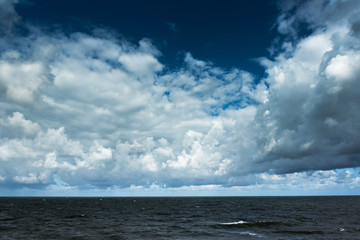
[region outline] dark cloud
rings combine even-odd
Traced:
[[[270,83],[269,92],[269,101],[261,107],[257,115],[257,122],[261,123],[261,131],[265,131],[265,139],[260,137],[258,141],[265,149],[269,148],[262,161],[265,166],[280,172],[294,172],[315,169],[330,169],[359,166],[360,160],[359,156],[360,143],[356,136],[360,133],[360,129],[356,119],[360,117],[355,109],[359,100],[359,84],[360,74],[358,70],[360,53],[358,49],[360,39],[352,34],[353,25],[352,20],[358,14],[360,7],[358,1],[308,1],[290,6],[286,10],[296,9],[292,17],[295,23],[288,26],[293,27],[300,21],[306,21],[311,24],[314,29],[314,33],[307,37],[300,40],[297,45],[292,51],[292,55],[287,57],[280,54],[271,67],[267,69],[269,76],[266,80]],[[289,19],[279,19],[279,25],[289,23]]]

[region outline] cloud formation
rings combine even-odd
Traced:
[[[7,34],[11,33],[13,27],[16,22],[18,22],[20,18],[16,12],[14,6],[18,1],[16,0],[0,0],[0,29],[1,33]]]
[[[304,20],[311,25],[312,33],[305,37],[298,36],[297,42],[285,42],[281,51],[273,60],[263,58],[261,62],[266,68],[267,76],[256,84],[252,74],[240,69],[225,69],[195,58],[189,53],[185,54],[183,67],[175,70],[166,68],[166,64],[159,61],[160,53],[147,38],[136,44],[117,39],[109,33],[105,39],[77,32],[68,36],[61,33],[51,34],[43,32],[40,27],[34,27],[29,36],[3,37],[0,58],[0,183],[5,187],[20,187],[52,189],[115,188],[133,189],[160,186],[171,190],[200,186],[211,186],[237,188],[262,184],[272,187],[276,182],[289,187],[299,178],[314,182],[321,181],[329,173],[334,184],[339,183],[345,173],[334,169],[359,167],[360,163],[360,114],[357,110],[360,99],[360,67],[358,1],[307,1],[296,5],[284,6],[283,13],[278,19],[278,28],[281,33],[292,34],[297,32],[297,24]],[[18,19],[13,7],[14,1],[0,1],[6,8],[0,12],[2,20],[9,14]],[[353,187],[359,187],[358,173],[354,171],[346,175],[346,181]],[[319,9],[310,16],[305,14],[315,6]],[[1,30],[7,35],[8,27]]]

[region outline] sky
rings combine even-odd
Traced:
[[[81,1],[0,0],[0,196],[257,196],[280,195],[359,195],[360,189],[360,0],[254,1],[236,1],[226,0],[210,3],[203,1],[135,1],[95,0]]]

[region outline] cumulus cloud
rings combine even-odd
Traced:
[[[25,135],[26,136],[33,136],[37,134],[40,130],[40,125],[24,118],[23,114],[19,112],[14,112],[12,116],[9,116],[6,120],[0,119],[0,125],[2,125],[7,131],[3,132],[3,135],[12,136],[16,136],[21,137]]]
[[[0,62],[0,88],[5,94],[8,100],[24,104],[33,102],[37,92],[44,81],[49,81],[46,70],[43,64],[39,62],[33,62],[29,63],[25,62],[11,62],[5,61]]]
[[[358,116],[355,109],[359,98],[359,80],[358,63],[359,53],[358,48],[359,38],[352,34],[352,24],[353,18],[359,10],[358,1],[332,1],[326,5],[323,1],[308,1],[298,9],[295,16],[299,15],[315,26],[321,22],[323,28],[315,30],[313,34],[299,41],[289,57],[285,54],[280,54],[273,63],[266,62],[269,76],[266,80],[270,85],[269,90],[268,102],[259,109],[256,121],[263,123],[260,130],[267,133],[266,137],[259,139],[265,148],[267,153],[262,160],[267,167],[280,172],[292,172],[313,169],[329,169],[358,166],[360,161],[359,156],[359,142],[356,136],[359,132],[359,126],[356,120]],[[304,9],[314,8],[313,4],[319,4],[316,15],[306,19]],[[342,14],[336,18],[329,13],[336,10],[335,6],[347,9],[348,15]]]
[[[240,69],[225,69],[195,58],[191,53],[185,54],[183,67],[174,70],[159,61],[160,53],[147,38],[136,44],[117,39],[110,34],[105,38],[75,32],[67,36],[60,33],[46,34],[39,28],[29,36],[2,39],[8,47],[0,51],[0,182],[7,186],[41,186],[45,189],[74,189],[90,186],[96,188],[133,189],[169,189],[173,192],[192,189],[219,190],[226,188],[239,191],[247,186],[280,186],[292,188],[296,181],[320,182],[326,178],[329,187],[345,183],[358,187],[358,176],[355,172],[347,173],[336,169],[360,166],[360,127],[357,106],[360,99],[359,36],[357,32],[357,1],[307,1],[283,7],[283,14],[278,20],[279,32],[292,35],[300,21],[307,21],[314,31],[308,36],[284,44],[284,50],[273,59],[261,59],[268,76],[256,84],[252,74]],[[320,10],[307,18],[305,10],[314,8],[314,3]],[[336,16],[331,14],[338,6],[342,9]],[[6,2],[13,15],[13,2]],[[345,173],[347,180],[340,181]]]

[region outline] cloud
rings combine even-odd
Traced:
[[[19,1],[15,0],[0,0],[0,36],[2,35],[6,35],[11,34],[14,26],[19,20],[20,18],[16,12],[14,6]]]
[[[259,109],[257,116],[257,122],[262,123],[260,129],[266,137],[257,140],[266,149],[266,153],[261,162],[270,169],[280,172],[293,172],[314,169],[329,169],[358,166],[360,161],[359,154],[359,142],[356,137],[360,130],[356,120],[359,116],[355,113],[356,103],[360,100],[358,94],[359,80],[358,64],[359,52],[357,46],[360,39],[352,34],[351,26],[354,14],[360,8],[355,6],[357,2],[351,1],[341,2],[333,1],[328,4],[322,3],[323,9],[313,16],[309,18],[302,17],[315,26],[319,26],[314,19],[321,20],[325,28],[317,29],[312,35],[299,40],[288,58],[288,53],[280,54],[273,63],[267,63],[267,71],[269,76],[266,80],[270,85],[269,89],[268,102]],[[341,21],[325,13],[335,11],[333,6],[341,6],[351,12],[346,16],[342,15]],[[297,14],[305,14],[304,8],[310,8],[321,1],[308,2],[304,5],[301,5]]]
[[[23,114],[18,112],[14,112],[13,115],[8,117],[7,120],[1,120],[0,124],[4,126],[2,127],[8,128],[8,131],[3,135],[7,134],[6,133],[10,135],[24,136],[33,136],[37,134],[40,130],[40,125],[24,118]]]
[[[166,22],[166,23],[171,31],[176,32],[181,32],[179,28],[178,28],[174,22]]]
[[[316,0],[294,1],[286,1],[282,0],[277,3],[282,12],[277,20],[278,31],[283,34],[297,35],[300,31],[304,30],[302,24],[306,24],[310,29],[315,30],[324,27],[328,27],[334,24],[348,25],[354,32],[357,32],[359,19],[360,5],[359,1],[355,0],[345,0],[347,1],[335,0],[330,1],[324,0]]]
[[[153,56],[145,54],[125,54],[119,57],[119,62],[124,65],[125,69],[135,75],[137,75],[145,78],[145,77],[155,73],[162,70],[162,66]]]
[[[297,181],[320,184],[318,189],[333,188],[347,184],[352,187],[358,186],[358,174],[351,170],[351,175],[337,169],[358,167],[360,163],[360,126],[358,122],[359,82],[359,36],[357,32],[356,13],[358,9],[356,1],[332,1],[326,4],[321,1],[308,2],[284,7],[282,17],[278,18],[279,31],[288,34],[297,33],[296,24],[305,20],[312,26],[312,33],[305,37],[299,36],[295,42],[286,42],[282,51],[273,59],[261,59],[268,75],[256,83],[253,74],[240,69],[226,69],[196,58],[190,53],[185,54],[183,67],[169,70],[160,60],[161,53],[146,38],[135,44],[117,38],[109,33],[106,38],[79,33],[67,35],[61,33],[49,34],[36,27],[31,36],[6,37],[2,40],[8,47],[0,51],[0,182],[5,186],[41,188],[48,192],[65,190],[78,191],[84,188],[115,192],[119,189],[160,192],[165,188],[174,193],[186,191],[240,191],[252,189],[254,193],[264,188],[301,189],[305,186],[295,186]],[[317,3],[324,9],[309,17],[305,15],[307,8],[311,8]],[[331,14],[335,5],[344,9],[336,17]],[[344,174],[348,177],[341,183]]]
[[[19,103],[27,104],[33,102],[40,87],[44,81],[50,81],[51,76],[49,76],[46,67],[42,63],[38,62],[20,62],[14,61],[10,62],[5,60],[0,62],[0,88],[5,94],[8,100],[13,101]]]

